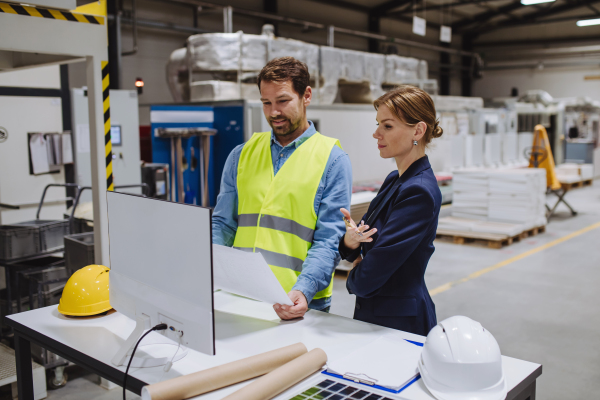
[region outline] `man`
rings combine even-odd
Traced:
[[[337,140],[323,136],[315,130],[314,124],[306,118],[306,109],[312,98],[308,69],[305,64],[290,56],[271,60],[259,73],[258,82],[265,117],[272,129],[270,132],[255,133],[249,141],[235,148],[230,154],[225,165],[219,194],[213,216],[213,242],[247,251],[261,252],[295,306],[275,304],[274,308],[281,320],[302,317],[309,308],[329,312],[333,282],[333,271],[339,262],[338,241],[346,230],[339,209],[350,205],[352,180],[351,165],[348,156],[341,148]]]

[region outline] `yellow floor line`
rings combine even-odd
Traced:
[[[600,228],[600,221],[587,227],[550,242],[506,260],[499,263],[475,272],[461,279],[455,281],[449,282],[437,287],[429,292],[430,296],[434,296],[440,293],[444,292],[457,285],[471,280],[490,272],[537,253],[569,240],[595,229]]]

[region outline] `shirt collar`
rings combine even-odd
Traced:
[[[293,146],[297,148],[304,142],[309,138],[317,132],[312,121],[308,120],[310,127],[301,135],[292,142],[284,147],[287,148]],[[271,132],[271,144],[277,144],[278,146],[283,147],[277,140],[272,129]]]

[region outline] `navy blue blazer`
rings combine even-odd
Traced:
[[[363,243],[361,247],[355,250],[348,249],[341,238],[339,248],[342,258],[352,262],[362,253],[363,259],[349,274],[347,281],[347,289],[352,294],[356,294],[354,319],[421,335],[426,335],[437,324],[434,304],[425,285],[424,276],[429,259],[433,253],[442,196],[427,156],[424,156],[412,164],[400,178],[395,170],[388,175],[377,196],[372,202],[363,219],[367,224],[367,219],[384,199],[390,190],[394,190],[389,201],[383,206],[378,214],[371,217],[370,229],[377,228],[377,232],[370,243]]]

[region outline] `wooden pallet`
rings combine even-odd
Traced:
[[[591,186],[593,182],[593,179],[589,179],[587,180],[583,180],[569,183],[565,182],[561,182],[562,189],[569,190],[576,188],[584,187],[587,186]]]
[[[511,244],[516,241],[522,240],[540,233],[544,233],[546,228],[545,226],[539,226],[522,232],[517,235],[509,236],[500,234],[460,231],[437,229],[436,238],[444,240],[450,240],[456,244],[469,244],[473,243],[478,244],[483,244],[490,248],[498,249]]]

